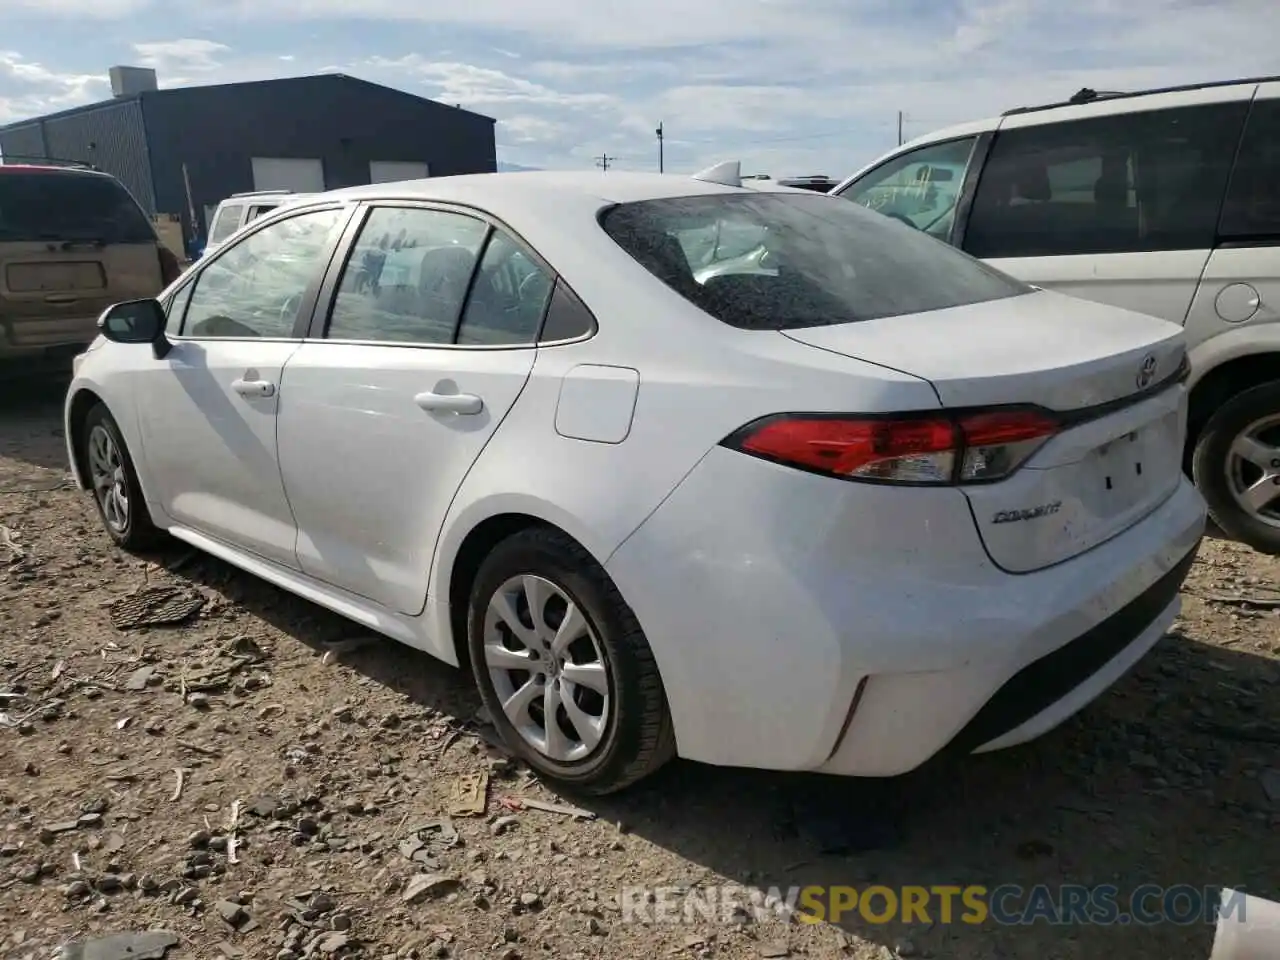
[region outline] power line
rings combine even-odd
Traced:
[[[618,159],[617,157],[611,157],[605,153],[595,158],[596,162],[596,165],[602,169],[602,171],[608,171],[610,163]]]

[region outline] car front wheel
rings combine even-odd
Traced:
[[[105,529],[116,544],[125,549],[138,550],[154,546],[159,538],[159,532],[153,524],[145,502],[133,463],[118,425],[105,406],[99,403],[89,410],[83,423],[82,458],[91,486],[99,515]]]
[[[660,768],[675,754],[674,736],[664,691],[650,647],[635,616],[605,572],[581,546],[561,532],[537,528],[516,534],[497,545],[478,571],[470,601],[468,638],[471,663],[483,701],[508,746],[543,776],[584,792],[599,795],[619,791]]]
[[[1222,405],[1205,426],[1197,440],[1192,463],[1193,477],[1208,505],[1211,517],[1223,532],[1262,552],[1280,554],[1280,382],[1271,382],[1245,390]]]

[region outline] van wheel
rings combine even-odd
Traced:
[[[520,532],[497,545],[478,571],[470,599],[468,638],[470,659],[481,697],[505,743],[542,776],[590,794],[601,795],[619,791],[662,767],[675,753],[674,736],[665,694],[651,650],[635,616],[605,572],[579,544],[558,530],[537,529]]]
[[[89,410],[84,419],[82,461],[86,466],[99,516],[108,534],[118,546],[131,551],[143,550],[155,546],[160,539],[160,532],[153,524],[130,456],[119,427],[105,406],[99,402]]]
[[[1264,553],[1280,555],[1280,382],[1270,382],[1244,391],[1227,401],[1211,418],[1197,439],[1192,464],[1193,477],[1208,505],[1210,516],[1223,532]]]

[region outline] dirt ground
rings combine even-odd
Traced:
[[[1014,884],[1116,884],[1124,893],[1144,884],[1236,887],[1280,899],[1280,669],[1279,563],[1231,542],[1207,540],[1187,586],[1183,619],[1135,671],[1074,721],[1033,745],[879,784],[676,765],[627,795],[602,801],[556,796],[492,748],[465,677],[392,641],[362,639],[355,626],[181,545],[145,561],[112,549],[87,498],[70,487],[59,423],[59,388],[0,397],[0,958],[48,958],[69,943],[155,929],[171,934],[68,951],[66,957],[157,957],[215,958],[384,957],[604,958],[891,957],[1169,960],[1209,957],[1210,924],[1076,925],[920,922],[873,924],[851,912],[839,925],[788,922],[746,910],[691,914],[688,922],[641,922],[624,891],[640,886],[690,888],[704,905],[707,886]],[[130,611],[112,603],[149,587],[175,611],[197,599],[201,608],[177,625],[118,628]],[[578,807],[584,816],[538,809],[515,798]]]

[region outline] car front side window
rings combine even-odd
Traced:
[[[247,236],[217,254],[195,280],[182,327],[182,336],[196,338],[291,338],[295,321],[305,293],[324,268],[324,258],[335,230],[345,219],[346,211],[338,207],[307,212],[275,222]]]
[[[976,137],[970,137],[921,147],[890,160],[847,187],[840,196],[919,229],[941,239],[949,237],[953,226],[956,206]]]

